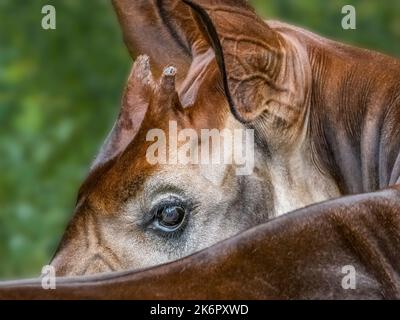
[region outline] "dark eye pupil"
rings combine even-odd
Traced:
[[[169,228],[178,226],[183,220],[184,219],[185,211],[182,207],[176,206],[170,206],[168,207],[164,207],[160,209],[157,215],[158,220],[161,225]]]

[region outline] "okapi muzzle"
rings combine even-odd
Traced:
[[[165,298],[400,298],[400,61],[382,54],[355,48],[325,39],[302,29],[281,23],[262,21],[245,0],[113,0],[128,50],[135,60],[124,92],[119,116],[80,190],[74,215],[52,262],[58,275],[81,275],[161,265],[142,272],[100,276],[79,284],[80,292],[65,279],[56,297]],[[164,132],[167,141],[164,152],[185,145],[186,141],[169,139],[172,134],[171,122],[177,130],[201,137],[202,130],[254,130],[254,168],[246,175],[236,175],[238,163],[161,163],[148,161],[148,153],[155,141],[149,138],[149,132]],[[345,292],[341,285],[342,267],[350,265],[357,269],[358,289]],[[11,286],[3,294],[17,296],[27,288]],[[48,295],[28,285],[27,295]],[[201,140],[191,144],[199,148],[207,143]],[[223,153],[230,155],[235,151],[228,147]],[[206,148],[212,157],[213,150],[208,144]]]

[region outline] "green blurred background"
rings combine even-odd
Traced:
[[[131,64],[130,59],[123,45],[118,25],[109,0],[0,0],[0,279],[36,276],[51,257],[73,210],[76,193],[81,182],[87,173],[88,167],[116,117],[122,89]],[[396,0],[251,0],[262,15],[300,25],[325,36],[349,43],[378,50],[396,56],[400,56],[400,1]],[[41,28],[41,7],[47,4],[55,5],[57,12],[57,29],[46,31]],[[341,8],[347,4],[355,5],[357,12],[357,30],[342,30],[341,25]]]

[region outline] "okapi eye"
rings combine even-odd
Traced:
[[[175,205],[168,206],[164,206],[159,209],[156,214],[156,220],[161,230],[168,231],[175,231],[181,226],[183,222],[185,217],[186,211],[183,207]]]

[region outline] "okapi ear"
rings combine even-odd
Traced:
[[[137,58],[133,66],[123,95],[121,108],[119,113],[118,118],[95,160],[92,165],[92,169],[97,166],[108,161],[123,151],[133,139],[137,133],[146,114],[155,84],[153,78],[150,68],[149,57],[144,55]]]
[[[216,57],[223,79],[225,92],[232,112],[238,120],[244,123],[249,123],[260,118],[265,126],[265,120],[273,126],[290,128],[296,120],[302,118],[304,111],[303,105],[305,98],[304,90],[297,91],[300,87],[304,87],[305,73],[300,67],[299,56],[296,47],[283,36],[267,25],[244,0],[182,0],[195,12],[198,22],[203,26],[202,30],[215,52]]]

